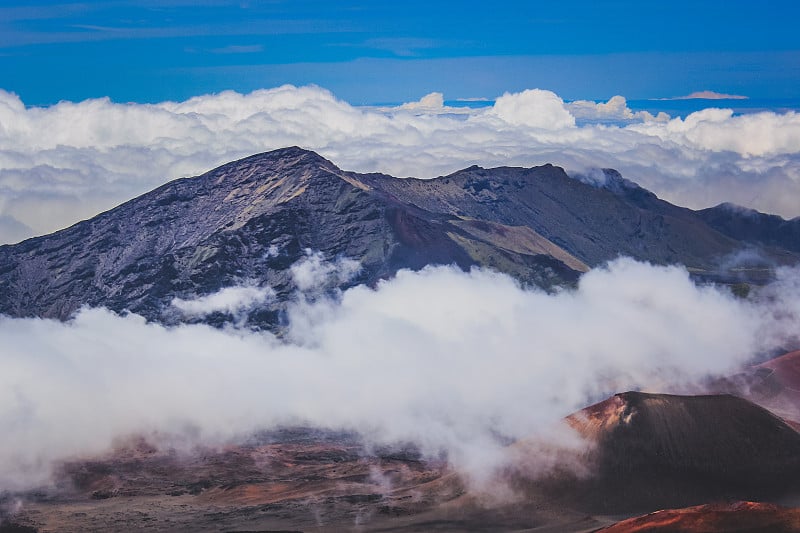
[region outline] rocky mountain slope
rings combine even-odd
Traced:
[[[761,213],[754,210],[727,203],[724,203],[714,207],[698,211],[698,216],[716,230],[734,239],[755,244],[756,245],[780,247],[795,252],[800,252],[800,216],[790,220],[786,220],[779,216]]]
[[[718,231],[694,211],[672,205],[610,171],[605,171],[606,181],[600,185],[570,178],[563,169],[548,165],[532,168],[470,168],[432,180],[398,179],[383,175],[346,172],[313,152],[292,147],[237,160],[197,177],[176,180],[91,219],[55,233],[0,247],[0,314],[67,318],[83,305],[104,306],[117,311],[126,309],[165,323],[182,319],[170,305],[174,298],[190,299],[241,283],[272,287],[277,297],[250,316],[250,325],[272,327],[280,322],[282,305],[295,290],[288,267],[303,257],[308,249],[321,252],[328,258],[345,257],[360,261],[361,271],[342,285],[377,282],[403,268],[418,269],[430,264],[481,265],[509,273],[525,283],[546,287],[574,283],[582,271],[622,254],[659,263],[681,263],[700,275],[714,276],[725,258],[746,245],[735,236]],[[798,257],[778,240],[766,241],[765,254],[777,261],[794,261]],[[205,318],[212,323],[227,320],[221,315]]]
[[[767,410],[744,399],[731,395],[683,396],[626,391],[568,417],[569,424],[594,444],[588,456],[596,474],[588,480],[581,480],[568,494],[590,510],[610,513],[699,504],[724,500],[758,500],[800,490],[800,434],[784,421]]]

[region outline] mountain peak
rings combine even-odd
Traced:
[[[308,163],[317,163],[335,166],[333,163],[314,151],[302,148],[298,146],[290,146],[269,151],[254,155],[253,157],[269,158],[269,159]]]
[[[248,181],[261,178],[265,174],[281,174],[291,177],[295,170],[304,168],[308,170],[324,170],[336,172],[342,172],[333,163],[313,151],[308,150],[295,146],[255,154],[226,164],[205,173],[201,178],[211,179],[214,184],[218,185],[233,178],[235,182]]]
[[[758,216],[762,214],[754,209],[749,208],[730,202],[723,202],[712,208],[713,209],[721,211],[725,211],[729,213],[743,216],[747,216],[753,218]]]
[[[258,158],[283,159],[295,159],[302,158],[310,160],[328,161],[317,153],[317,152],[294,145],[254,154],[243,159]]]

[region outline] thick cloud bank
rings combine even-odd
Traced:
[[[475,164],[486,166],[554,163],[583,174],[590,168],[611,167],[670,201],[692,207],[704,207],[727,201],[790,217],[800,215],[800,117],[795,113],[759,113],[736,117],[725,109],[707,109],[682,119],[631,111],[620,95],[602,103],[583,101],[565,103],[553,92],[535,89],[501,96],[491,108],[471,109],[446,107],[443,95],[434,92],[418,101],[394,108],[354,107],[321,88],[286,86],[244,94],[229,92],[152,105],[120,104],[104,99],[60,103],[46,108],[27,108],[17,96],[0,90],[0,242],[12,242],[31,235],[48,232],[93,215],[171,179],[196,174],[236,158],[293,144],[318,151],[345,169],[429,178]]]
[[[332,298],[299,298],[290,313],[290,327],[284,338],[232,328],[220,330],[199,324],[166,328],[133,315],[119,316],[102,309],[86,309],[70,322],[0,318],[0,428],[0,489],[29,487],[46,481],[53,461],[106,450],[114,439],[136,433],[180,434],[187,431],[205,443],[217,442],[280,424],[307,423],[322,427],[355,429],[377,442],[412,441],[431,454],[445,449],[456,466],[478,477],[502,464],[505,449],[497,439],[540,436],[563,416],[609,394],[635,388],[663,391],[711,375],[729,373],[761,350],[784,341],[785,331],[797,331],[800,294],[798,271],[784,270],[779,288],[760,304],[735,299],[726,290],[693,285],[684,269],[656,267],[623,259],[584,275],[577,290],[552,294],[520,288],[509,276],[480,270],[465,273],[450,267],[429,268],[417,273],[405,271],[374,289],[359,286]],[[237,294],[245,304],[237,305],[233,291],[182,308],[194,311],[225,306],[236,311],[262,297],[251,289]],[[319,267],[312,277],[339,276],[351,266],[344,264],[321,270],[315,256],[306,259]]]

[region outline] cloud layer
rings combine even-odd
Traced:
[[[657,267],[622,259],[584,275],[577,290],[551,294],[522,288],[507,276],[478,269],[468,273],[449,267],[429,268],[417,273],[405,271],[374,289],[358,286],[333,298],[299,299],[289,313],[289,330],[281,340],[267,333],[193,325],[166,328],[133,315],[119,316],[102,309],[86,309],[68,324],[49,320],[0,318],[0,428],[0,491],[45,483],[54,461],[106,450],[115,439],[135,433],[179,434],[187,429],[204,443],[219,442],[279,424],[307,423],[322,427],[357,429],[374,442],[413,441],[429,454],[445,450],[455,465],[480,480],[506,459],[497,435],[507,438],[539,436],[566,414],[617,391],[641,388],[666,392],[707,376],[731,372],[758,352],[784,342],[787,331],[798,331],[799,272],[783,270],[780,288],[761,304],[734,299],[726,290],[693,285],[684,269]],[[305,262],[317,264],[315,278],[346,275],[350,265],[322,264],[314,254]],[[228,308],[240,310],[230,289],[220,298]],[[253,303],[253,290],[236,293],[247,306]],[[197,308],[220,307],[204,299]]]
[[[536,89],[500,96],[492,107],[471,109],[446,107],[442,94],[435,93],[395,109],[354,107],[321,88],[286,86],[244,94],[230,92],[196,97],[186,101],[155,104],[120,104],[104,99],[60,103],[46,108],[27,108],[17,96],[0,90],[0,243],[52,231],[111,207],[173,178],[197,174],[235,158],[294,144],[317,151],[343,168],[429,178],[475,164],[482,166],[556,164],[583,174],[590,168],[611,167],[670,201],[692,207],[704,207],[727,201],[790,217],[800,215],[800,116],[793,112],[733,116],[730,110],[706,109],[682,119],[631,111],[621,95],[600,103],[584,101],[565,103],[552,92]]]

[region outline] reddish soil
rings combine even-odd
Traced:
[[[756,368],[767,369],[771,370],[774,378],[780,385],[787,389],[800,395],[800,350],[798,351],[790,352],[781,356],[756,366]]]
[[[596,519],[565,509],[547,507],[547,501],[534,502],[512,499],[511,503],[487,502],[485,495],[469,494],[463,481],[442,461],[423,460],[413,449],[367,449],[355,436],[310,430],[287,430],[250,443],[216,449],[197,449],[185,452],[158,449],[141,439],[100,458],[72,462],[62,466],[55,486],[42,491],[6,496],[6,503],[21,502],[21,508],[12,515],[0,516],[0,533],[153,531],[240,532],[314,531],[318,532],[369,531],[425,532],[430,531],[489,531],[555,527],[554,531],[590,531],[610,522],[606,519]]]
[[[745,369],[740,374],[717,380],[709,385],[710,389],[720,392],[726,392],[740,396],[761,405],[782,418],[790,425],[796,429],[800,429],[800,351],[793,351],[762,363]]]
[[[650,514],[621,521],[614,525],[598,530],[604,533],[656,533],[660,532],[713,533],[733,532],[744,533],[786,533],[800,531],[800,509],[781,507],[773,504],[750,502],[739,502],[727,504],[709,504],[680,509],[661,510]]]
[[[82,531],[376,531],[416,532],[439,531],[592,531],[625,517],[667,508],[699,507],[654,513],[614,526],[646,529],[613,529],[609,531],[727,531],[727,524],[742,524],[746,531],[792,531],[799,511],[762,504],[702,505],[713,501],[775,501],[800,494],[800,434],[772,413],[748,401],[731,395],[681,396],[631,392],[619,394],[567,417],[566,422],[586,438],[589,446],[565,452],[554,469],[525,474],[524,459],[541,457],[542,449],[514,444],[516,450],[527,450],[517,466],[505,473],[496,495],[475,491],[443,460],[426,459],[411,447],[372,449],[354,434],[307,429],[288,429],[265,433],[237,445],[179,450],[154,446],[143,439],[129,441],[105,456],[77,460],[61,465],[52,487],[22,494],[0,494],[0,533]],[[764,370],[775,373],[796,360],[794,356],[778,360]],[[582,470],[562,465],[579,462]]]

